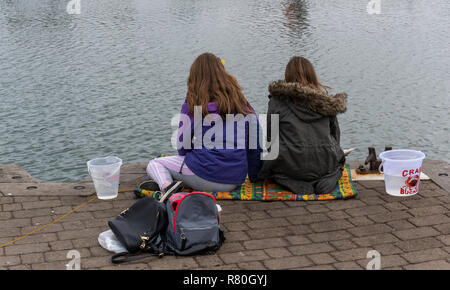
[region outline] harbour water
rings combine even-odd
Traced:
[[[422,150],[429,158],[450,161],[449,115],[450,101],[450,39],[448,35],[450,4],[449,0],[381,0],[380,14],[369,14],[366,9],[368,0],[317,1],[307,0],[240,1],[96,0],[80,0],[80,14],[68,15],[66,8],[68,0],[1,0],[0,6],[0,164],[19,164],[40,181],[76,181],[87,177],[86,161],[99,156],[117,155],[127,163],[143,162],[162,153],[173,153],[170,142],[172,131],[170,120],[180,109],[186,93],[186,80],[191,62],[202,52],[210,51],[224,59],[226,67],[240,82],[248,99],[259,114],[267,110],[267,86],[271,81],[283,78],[284,68],[291,55],[302,55],[313,61],[321,82],[334,88],[332,92],[348,92],[348,111],[339,117],[342,148],[357,147],[349,159],[363,159],[367,154],[367,146],[374,145],[379,153],[386,146]]]

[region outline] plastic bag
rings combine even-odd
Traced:
[[[100,233],[100,234],[98,238],[98,241],[103,248],[111,252],[118,253],[128,252],[124,246],[119,241],[111,230],[110,230]]]

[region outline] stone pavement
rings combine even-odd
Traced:
[[[381,254],[381,269],[450,269],[450,195],[432,181],[421,181],[420,194],[406,198],[392,197],[384,193],[384,181],[367,181],[354,184],[359,192],[358,198],[344,201],[276,202],[237,201],[218,201],[222,208],[222,225],[227,240],[217,254],[209,256],[151,258],[130,264],[114,266],[110,261],[111,254],[99,246],[97,239],[99,233],[108,229],[107,222],[135,202],[132,192],[120,193],[118,198],[111,201],[96,200],[60,221],[39,232],[0,249],[0,269],[65,269],[68,262],[67,253],[71,250],[77,250],[81,255],[81,269],[365,269],[370,259],[366,259],[368,251],[375,250]],[[78,196],[73,194],[59,195],[47,187],[40,191],[21,194],[6,192],[3,188],[12,189],[0,181],[0,245],[51,222],[92,197],[85,195]],[[16,168],[16,174],[22,174],[28,186],[34,182],[38,189],[41,185]],[[139,173],[124,170],[123,176],[131,176]],[[3,172],[3,178],[12,178],[13,174]]]

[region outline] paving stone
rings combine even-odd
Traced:
[[[250,238],[247,234],[246,232],[242,231],[235,231],[233,232],[228,232],[226,233],[226,237],[227,241],[234,242],[239,241],[243,241],[250,240]]]
[[[195,257],[195,259],[197,263],[200,267],[205,267],[209,268],[210,267],[219,266],[224,264],[223,262],[218,255],[205,255],[203,256],[199,256]]]
[[[264,270],[268,269],[260,262],[258,261],[252,261],[254,262],[249,262],[239,263],[238,265],[240,269],[247,270]]]
[[[23,202],[22,205],[25,210],[29,209],[44,208],[49,208],[61,206],[61,201],[59,200],[50,200],[48,201],[33,201]]]
[[[66,270],[66,267],[67,261],[59,261],[57,262],[48,263],[32,264],[31,266],[33,271],[34,270]]]
[[[346,239],[352,237],[350,233],[346,231],[341,230],[339,231],[332,231],[320,233],[316,233],[307,235],[308,238],[314,242],[319,242],[332,241]]]
[[[321,253],[317,254],[309,255],[307,257],[314,263],[319,265],[326,264],[336,263],[337,261],[330,255],[326,253]]]
[[[436,206],[424,207],[414,208],[409,210],[409,213],[414,216],[416,217],[420,217],[424,216],[433,215],[444,214],[448,212],[448,208],[447,210],[444,206],[438,205]]]
[[[100,246],[95,246],[97,247],[93,247],[89,248],[89,250],[91,254],[91,256],[95,257],[110,256],[111,256],[111,253],[105,249]]]
[[[334,249],[330,244],[326,243],[313,243],[315,244],[310,244],[294,246],[288,247],[288,250],[292,253],[297,256],[320,253],[329,252],[333,251]]]
[[[408,207],[402,204],[398,201],[394,202],[392,202],[384,204],[385,209],[386,208],[390,211],[397,211],[408,210]]]
[[[241,222],[229,222],[227,223],[222,223],[221,226],[223,225],[226,226],[228,232],[229,231],[245,231],[249,229],[249,227],[245,224],[247,223]]]
[[[236,252],[244,250],[244,247],[241,242],[233,242],[225,241],[222,246],[217,253],[221,253],[219,254],[225,253],[229,253]]]
[[[391,232],[392,230],[390,227],[384,224],[373,224],[375,225],[370,225],[358,227],[356,227],[348,229],[349,232],[358,237],[360,237],[372,235],[378,235],[376,234]]]
[[[414,228],[400,231],[396,231],[392,232],[398,237],[403,240],[410,240],[419,238],[423,238],[433,236],[439,235],[438,231],[431,227],[422,227],[418,228]]]
[[[405,211],[393,211],[393,212],[378,214],[374,215],[370,215],[367,217],[377,223],[384,223],[393,221],[406,219],[412,217],[412,216]]]
[[[315,213],[322,213],[327,212],[329,211],[329,207],[328,209],[325,205],[312,204],[308,204],[305,208],[310,212],[314,214]]]
[[[336,241],[330,241],[330,244],[334,246],[337,250],[341,251],[344,250],[353,249],[358,247],[355,243],[349,240],[338,240]]]
[[[17,256],[0,256],[0,267],[12,266],[20,264],[20,258]]]
[[[66,257],[70,250],[62,250],[58,251],[55,251],[47,252],[44,254],[46,262],[51,262],[60,261],[64,260],[67,261],[71,260],[70,259]],[[85,248],[81,249],[76,249],[80,254],[81,260],[84,261],[84,258],[90,257],[91,255],[89,250]]]
[[[85,258],[81,257],[80,262],[81,269],[89,269],[98,268],[111,265],[111,257],[109,256],[105,256],[103,257],[93,257]]]
[[[347,213],[352,216],[354,217],[358,217],[362,216],[379,214],[386,213],[389,211],[381,205],[372,205],[374,206],[369,206],[358,208],[347,209],[346,212]]]
[[[304,225],[318,222],[327,221],[331,219],[326,215],[324,214],[309,214],[305,215],[293,216],[287,217],[287,220],[291,223],[295,225],[299,225],[303,224]]]
[[[439,240],[447,246],[450,246],[450,235],[444,235],[436,238],[440,239]]]
[[[390,255],[386,256],[382,255],[381,257],[380,255],[380,269],[382,270],[388,268],[394,267],[403,266],[408,264],[408,262],[399,255]],[[358,263],[361,267],[366,268],[371,259],[366,259],[358,261]]]
[[[20,203],[14,203],[12,204],[4,204],[3,206],[3,210],[4,212],[15,211],[22,210],[22,204]]]
[[[247,224],[250,228],[255,229],[270,228],[274,226],[272,225],[283,226],[290,224],[285,218],[270,218],[268,219],[252,220],[247,222]]]
[[[151,267],[146,264],[142,263],[133,263],[129,264],[122,264],[111,266],[100,267],[99,269],[104,270],[149,270],[150,268]]]
[[[390,243],[397,242],[398,238],[389,233],[383,233],[381,234],[375,234],[358,238],[356,238],[352,239],[353,242],[360,246],[366,247],[371,246],[379,245],[385,243]]]
[[[450,270],[450,263],[444,260],[439,260],[435,261],[431,261],[412,265],[403,266],[407,270]]]
[[[321,270],[337,270],[331,265],[316,265],[318,266],[313,266],[300,268],[296,268],[293,270],[314,270],[312,271]]]
[[[414,264],[428,261],[435,260],[445,259],[449,257],[448,253],[445,251],[439,248],[434,248],[432,249],[427,249],[419,251],[405,253],[401,256],[404,258],[409,262]]]
[[[355,262],[351,261],[347,261],[349,262],[341,262],[333,264],[334,267],[339,270],[361,270],[365,268],[363,268]]]
[[[374,224],[374,222],[366,217],[367,216],[360,216],[358,217],[354,218],[350,218],[347,220],[355,226],[358,227],[372,225]]]
[[[29,218],[25,218],[27,219],[19,219],[1,220],[0,223],[0,227],[1,229],[8,228],[14,228],[27,226],[31,225],[31,219]]]
[[[20,255],[21,260],[23,264],[33,264],[44,263],[45,261],[44,254],[42,253],[30,253],[32,254],[28,254]]]
[[[287,236],[286,238],[288,242],[292,245],[300,245],[307,244],[311,243],[311,241],[303,235],[297,235],[293,236]]]
[[[5,251],[6,255],[15,255],[22,254],[35,253],[39,253],[46,252],[50,250],[48,243],[34,243],[32,244],[14,245],[10,245],[5,248]]]
[[[438,199],[434,198],[411,198],[401,202],[401,203],[409,208],[413,208],[428,207],[438,205],[440,205],[441,202]]]
[[[246,215],[252,220],[264,219],[268,219],[271,217],[264,211],[257,211],[253,212],[247,212]]]
[[[360,191],[358,198],[349,200],[302,202],[279,201],[271,202],[219,200],[222,206],[221,223],[227,239],[220,250],[214,255],[186,257],[166,257],[159,259],[152,257],[145,261],[118,266],[110,263],[111,253],[101,248],[97,240],[99,233],[108,229],[107,221],[118,215],[122,209],[131,206],[135,201],[132,193],[123,194],[111,201],[95,201],[47,228],[0,250],[0,269],[55,269],[64,270],[69,260],[66,255],[69,250],[77,250],[82,253],[81,264],[82,269],[205,269],[253,270],[274,269],[365,269],[368,262],[367,253],[374,249],[381,254],[382,269],[415,268],[445,269],[450,261],[450,197],[440,189],[439,193],[432,182],[427,183],[427,189],[421,188],[421,194],[406,198],[391,197],[384,192],[384,182],[354,184]],[[0,245],[30,232],[60,217],[90,198],[81,196],[33,196],[0,197]],[[1,264],[8,259],[12,259],[9,265]]]
[[[367,257],[367,253],[373,249],[367,248],[357,248],[353,249],[348,250],[331,252],[330,255],[331,255],[336,259],[339,261],[353,261],[363,259]]]
[[[414,240],[400,241],[394,244],[405,252],[410,252],[428,249],[431,248],[435,248],[442,247],[443,245],[441,241],[440,241],[435,237],[425,237],[427,238],[413,239]]]
[[[398,220],[396,221],[388,222],[387,225],[391,227],[395,230],[402,230],[414,228],[416,227],[408,221],[406,220]]]
[[[268,214],[273,217],[279,217],[296,216],[305,215],[309,213],[305,208],[301,207],[296,207],[292,208],[286,208],[267,210],[267,212]]]
[[[445,223],[447,224],[440,224],[433,227],[436,229],[443,234],[450,234],[450,223]]]
[[[251,250],[246,251],[242,251],[233,253],[219,254],[220,258],[227,264],[245,262],[261,260],[264,260],[269,258],[265,253],[263,250]]]
[[[237,222],[247,222],[249,219],[247,215],[243,213],[234,213],[232,214],[228,213],[226,214],[222,214],[221,221],[222,223]]]
[[[310,225],[312,229],[316,232],[323,232],[341,230],[351,228],[354,226],[347,221],[327,221],[329,222],[325,222],[315,223]]]
[[[366,205],[365,203],[360,200],[356,199],[351,199],[353,200],[337,200],[327,204],[326,205],[330,210],[335,211],[343,210],[352,208],[365,207]]]
[[[272,258],[279,258],[292,256],[292,253],[287,250],[286,248],[282,247],[278,248],[264,249],[265,253]]]
[[[409,219],[410,222],[418,227],[442,224],[450,223],[450,217],[447,216],[442,214],[438,214],[440,215],[435,215],[425,216],[414,218]]]
[[[269,248],[277,247],[281,247],[289,245],[287,241],[281,238],[267,238],[269,239],[256,240],[252,240],[243,242],[245,248],[251,250]]]
[[[284,236],[292,234],[292,232],[289,228],[285,227],[277,227],[273,228],[263,229],[253,230],[249,230],[246,232],[251,239],[260,239],[276,237],[284,237]]]
[[[279,270],[296,268],[309,266],[313,264],[308,258],[304,257],[305,256],[300,257],[294,256],[296,257],[287,257],[268,260],[264,260],[264,265],[270,270]]]
[[[351,218],[345,211],[341,210],[339,211],[334,211],[326,213],[326,214],[330,219],[335,220]]]

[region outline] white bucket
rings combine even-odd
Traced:
[[[425,158],[425,154],[419,151],[411,150],[391,150],[382,152],[379,156],[382,161],[380,167],[380,172],[384,174],[386,192],[391,195],[396,196],[410,196],[418,193],[421,172],[423,159]],[[384,170],[381,170],[382,166]]]
[[[101,199],[112,199],[118,196],[118,192],[120,176],[120,168],[122,164],[122,160],[120,158],[112,156],[108,156],[110,157],[105,157],[93,159],[87,162],[88,170],[94,184],[98,198]]]

